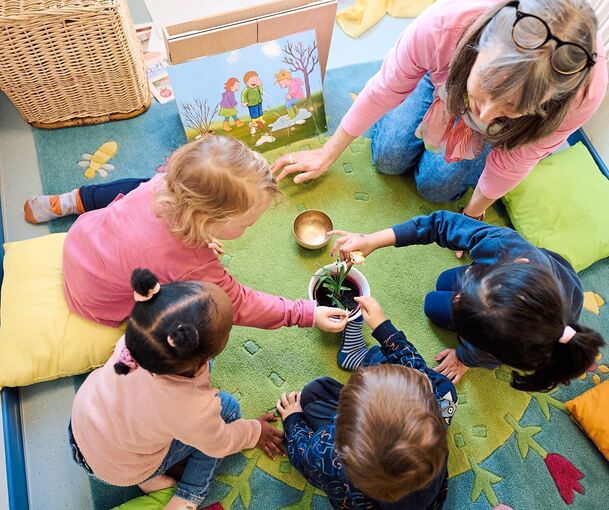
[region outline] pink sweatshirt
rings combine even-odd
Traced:
[[[388,111],[399,105],[416,87],[421,78],[428,72],[436,90],[444,84],[448,77],[450,62],[461,36],[483,12],[501,2],[501,0],[439,0],[427,9],[406,28],[386,57],[379,72],[371,78],[341,122],[343,129],[352,136],[359,136]],[[494,149],[488,155],[485,167],[479,181],[480,190],[487,198],[498,199],[522,181],[538,161],[551,153],[566,141],[567,137],[584,124],[596,111],[603,99],[608,81],[604,46],[599,33],[596,46],[597,61],[592,70],[591,82],[585,97],[582,91],[573,103],[573,107],[557,130],[546,138],[510,151]]]
[[[256,291],[242,285],[229,274],[209,247],[190,248],[174,237],[165,221],[157,217],[152,209],[154,189],[164,185],[164,174],[160,174],[103,209],[88,212],[79,217],[69,231],[64,245],[63,258],[64,292],[70,309],[86,318],[115,327],[130,314],[134,301],[130,280],[132,271],[137,268],[150,269],[162,283],[189,280],[201,280],[217,284],[227,293],[233,304],[233,322],[238,325],[269,329],[297,325],[310,328],[314,322],[315,301],[294,301]]]
[[[110,360],[90,375],[78,391],[73,402],[71,424],[76,444],[97,478],[114,485],[127,486],[143,482],[159,468],[174,438],[214,458],[220,458],[255,446],[260,436],[261,426],[257,420],[240,419],[227,424],[221,417],[221,402],[216,389],[212,389],[208,370],[194,378],[164,375],[155,375],[140,367],[126,375],[116,375],[113,366],[125,344],[122,336]]]
[[[288,88],[288,95],[293,99],[304,99],[304,93],[302,87],[303,81],[298,78],[294,78],[290,80]]]

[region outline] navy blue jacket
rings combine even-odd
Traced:
[[[574,269],[563,257],[549,250],[535,247],[511,228],[494,226],[468,217],[464,215],[445,211],[437,211],[427,216],[419,216],[392,227],[396,237],[396,247],[418,244],[428,244],[435,243],[440,246],[454,250],[469,250],[472,261],[476,264],[494,264],[506,259],[511,260],[526,258],[531,262],[548,270],[554,276],[562,291],[570,312],[569,322],[577,322],[583,306],[583,290],[581,282]]]
[[[376,501],[366,496],[348,480],[335,447],[336,423],[323,426],[314,431],[309,427],[302,413],[293,413],[284,422],[285,439],[291,464],[298,469],[309,482],[326,493],[332,506],[337,509],[354,510],[431,510],[440,509],[446,497],[447,483],[447,475],[446,468],[428,487],[408,495],[398,502],[390,503]],[[446,377],[430,369],[416,349],[406,338],[403,332],[399,331],[387,319],[373,331],[373,336],[379,341],[381,350],[385,357],[382,362],[402,365],[419,370],[427,375],[431,382],[435,398],[438,402],[443,419],[449,425],[457,405],[457,392],[451,381]]]

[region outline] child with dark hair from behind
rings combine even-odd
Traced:
[[[125,486],[138,484],[145,493],[176,485],[176,493],[165,508],[173,510],[193,510],[204,502],[210,483],[223,457],[247,448],[258,447],[272,458],[279,452],[283,434],[267,422],[276,420],[272,412],[252,420],[240,419],[239,404],[232,395],[212,389],[210,381],[209,362],[225,348],[232,325],[232,307],[230,299],[217,285],[205,282],[183,281],[161,285],[150,271],[137,269],[133,272],[132,281],[136,303],[128,320],[125,335],[120,339],[110,360],[87,378],[75,396],[69,430],[69,437],[74,459],[90,476],[112,485]],[[187,465],[178,482],[165,474],[172,466],[185,460]]]
[[[415,217],[401,224],[370,234],[335,232],[342,235],[332,249],[346,259],[350,252],[359,250],[366,256],[380,248],[390,246],[400,247],[434,243],[453,250],[469,250],[473,263],[449,269],[439,275],[435,290],[426,295],[424,309],[425,313],[433,323],[458,333],[459,347],[440,352],[435,359],[440,362],[436,370],[446,375],[456,383],[470,367],[496,368],[502,362],[518,370],[512,372],[512,387],[525,391],[543,391],[568,382],[585,372],[592,364],[605,342],[599,333],[578,323],[584,299],[581,281],[571,264],[560,255],[549,250],[535,247],[510,228],[494,226],[463,215],[444,211],[437,211],[427,216]],[[344,365],[356,366],[367,347],[356,325],[351,323],[345,332],[339,357]]]
[[[276,406],[283,419],[286,442],[290,461],[312,485],[326,492],[333,507],[338,509],[395,510],[415,510],[440,509],[446,497],[447,485],[447,451],[446,429],[456,409],[458,394],[448,378],[430,369],[411,343],[386,319],[380,305],[371,297],[357,298],[366,322],[380,344],[368,350],[359,368],[345,386],[328,377],[319,378],[306,385],[302,391],[282,395]]]

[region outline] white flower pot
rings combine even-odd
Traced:
[[[356,268],[352,267],[346,279],[349,280],[355,284],[359,292],[359,296],[370,296],[370,288],[367,280],[363,274]],[[309,299],[316,300],[315,295],[316,288],[319,280],[319,274],[325,269],[329,269],[333,272],[338,273],[340,265],[346,265],[346,262],[334,262],[319,269],[313,276],[310,281],[308,291]],[[361,310],[359,304],[355,310],[350,311],[348,318],[349,322],[361,316]]]

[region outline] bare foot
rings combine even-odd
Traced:
[[[144,493],[148,494],[155,491],[175,486],[177,484],[176,480],[165,474],[162,474],[137,485]]]
[[[196,504],[182,498],[175,496],[173,496],[166,506],[165,505],[164,510],[196,510],[197,506]]]

